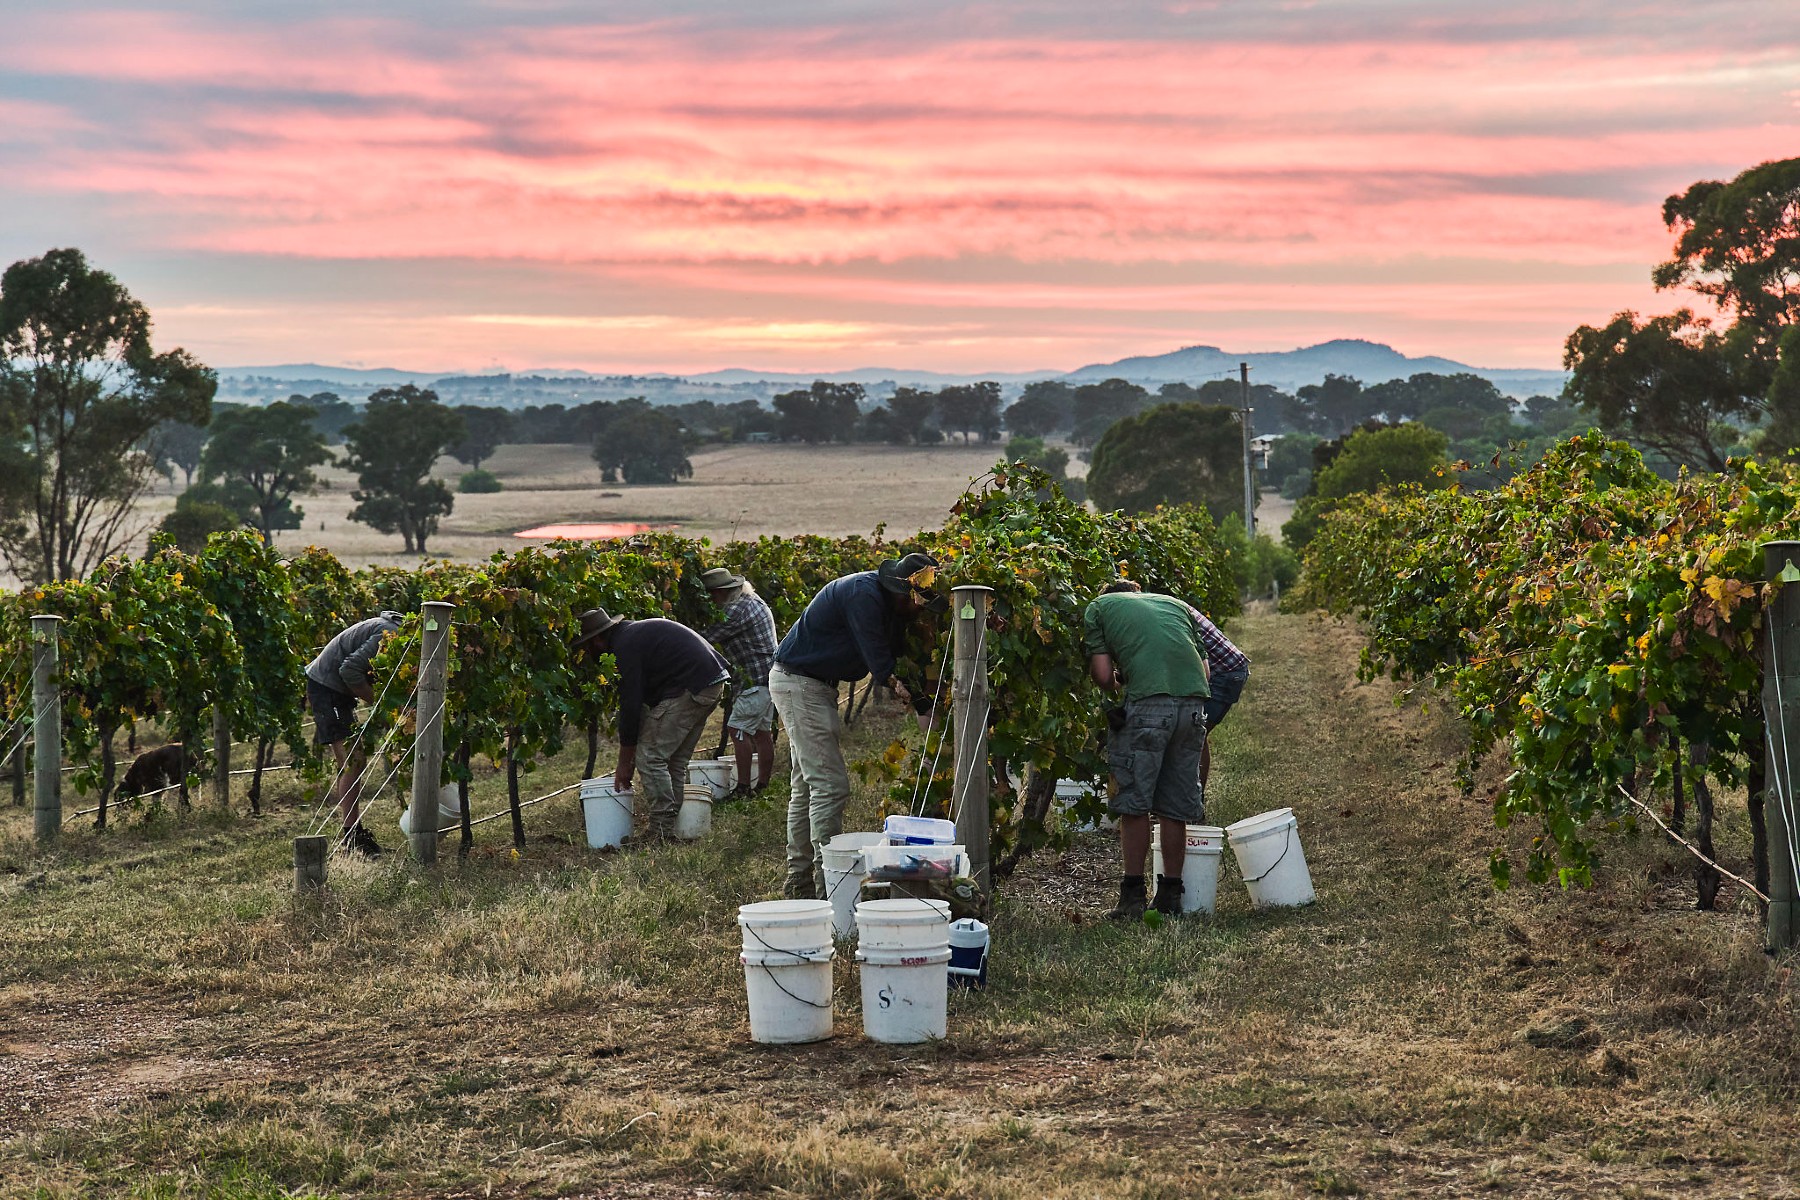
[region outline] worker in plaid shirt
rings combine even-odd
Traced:
[[[737,767],[737,784],[734,795],[740,797],[765,789],[772,775],[774,751],[774,709],[768,686],[777,646],[774,622],[769,607],[744,578],[721,566],[703,572],[701,580],[715,604],[726,610],[725,620],[702,632],[733,667],[734,694],[726,726],[733,741]],[[756,765],[756,780],[753,786],[750,781],[753,757]]]
[[[1202,800],[1204,806],[1210,774],[1211,731],[1216,728],[1240,697],[1249,675],[1250,662],[1246,655],[1237,647],[1198,609],[1189,603],[1188,609],[1195,623],[1206,657],[1209,679],[1210,695],[1202,705],[1209,736],[1202,750],[1200,773]]]

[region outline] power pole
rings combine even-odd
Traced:
[[[1244,523],[1247,535],[1253,539],[1256,532],[1254,509],[1255,505],[1255,480],[1252,447],[1252,412],[1248,376],[1249,368],[1247,363],[1240,363],[1241,401],[1240,415],[1242,427],[1244,464]]]

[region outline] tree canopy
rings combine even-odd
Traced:
[[[465,435],[449,448],[448,454],[477,471],[500,445],[506,444],[513,436],[516,422],[512,413],[504,409],[472,405],[459,405],[453,410],[464,419]]]
[[[214,373],[178,348],[158,355],[152,348],[150,314],[112,275],[90,266],[79,249],[56,249],[39,258],[14,262],[0,277],[0,552],[18,577],[37,582],[82,577],[108,555],[124,550],[138,531],[130,524],[134,506],[156,473],[156,454],[147,448],[151,433],[166,422],[206,425],[217,384]]]
[[[1007,428],[1014,436],[1044,438],[1059,432],[1066,432],[1072,427],[1074,410],[1074,389],[1061,381],[1041,380],[1026,384],[1018,400],[1004,411],[1004,420]]]
[[[386,533],[400,532],[406,552],[426,553],[427,538],[437,530],[439,518],[453,511],[454,496],[444,482],[429,476],[434,464],[465,432],[461,416],[439,402],[434,391],[410,385],[381,389],[370,395],[361,418],[345,428],[348,467],[358,473],[358,488],[351,494],[357,503],[350,518]]]
[[[647,408],[624,415],[612,422],[595,440],[592,454],[607,480],[616,472],[628,484],[671,484],[694,473],[686,453],[687,445],[683,428],[675,417],[657,408]]]
[[[1455,486],[1446,460],[1447,440],[1444,433],[1413,421],[1395,425],[1368,427],[1349,433],[1329,456],[1319,453],[1333,449],[1332,443],[1316,447],[1312,490],[1298,502],[1294,515],[1283,528],[1283,540],[1295,551],[1301,550],[1317,533],[1320,517],[1346,497],[1391,486],[1414,484],[1430,489]]]
[[[319,481],[314,468],[331,460],[323,436],[314,428],[312,408],[280,400],[264,407],[239,408],[217,415],[201,459],[200,471],[203,481],[222,484],[221,502],[259,529],[266,543],[272,543],[275,529],[298,529],[305,512],[293,503],[293,496],[316,491]]]
[[[1090,495],[1102,510],[1147,511],[1159,505],[1188,504],[1205,507],[1216,522],[1243,508],[1243,435],[1235,409],[1188,403],[1162,404],[1110,426],[1094,448],[1087,483]]]
[[[1149,393],[1142,387],[1118,377],[1097,383],[1083,385],[1075,389],[1073,400],[1073,441],[1080,445],[1093,446],[1112,425],[1142,412],[1150,405]]]
[[[773,404],[779,419],[780,435],[787,440],[798,440],[813,444],[836,441],[847,442],[853,440],[861,412],[864,388],[858,383],[837,383],[817,379],[809,389],[786,392],[774,397]]]

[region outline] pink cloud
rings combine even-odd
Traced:
[[[1649,264],[1667,250],[1655,202],[1693,179],[1785,154],[1800,142],[1791,86],[1800,51],[1781,43],[1687,53],[1566,41],[1275,43],[993,37],[893,44],[825,29],[704,37],[658,25],[438,31],[377,19],[214,25],[145,11],[63,15],[48,10],[21,17],[0,51],[0,67],[34,78],[137,86],[142,103],[107,113],[55,107],[58,138],[3,132],[20,101],[0,100],[0,196],[101,198],[159,220],[177,250],[317,259],[434,259],[597,263],[636,277],[752,298],[771,285],[796,302],[943,306],[948,311],[1009,309],[1224,314],[1232,300],[1271,311],[1308,302],[1293,286],[1262,285],[1256,272],[1307,266],[1366,278],[1325,287],[1333,316],[1432,322],[1453,302],[1536,331],[1542,285],[1473,278],[1463,290],[1384,285],[1383,263],[1422,255],[1492,264]],[[1231,288],[1046,286],[809,275],[809,264],[982,261],[1230,266],[1242,279]],[[1558,290],[1558,312],[1578,302],[1589,319],[1606,316],[1616,284]],[[679,321],[662,327],[673,338],[702,336]],[[744,273],[732,265],[775,264],[776,272]],[[950,339],[938,324],[917,336]]]

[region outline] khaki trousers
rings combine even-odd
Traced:
[[[650,836],[657,839],[672,836],[683,798],[689,760],[700,739],[707,717],[722,698],[724,683],[720,682],[700,691],[679,694],[647,708],[640,729],[636,767],[641,791],[648,803]]]
[[[838,741],[842,726],[837,708],[837,686],[787,671],[778,664],[770,675],[770,692],[789,739],[791,767],[785,895],[791,898],[814,898],[826,895],[820,855],[823,845],[842,830],[843,815],[850,793],[849,773]]]

